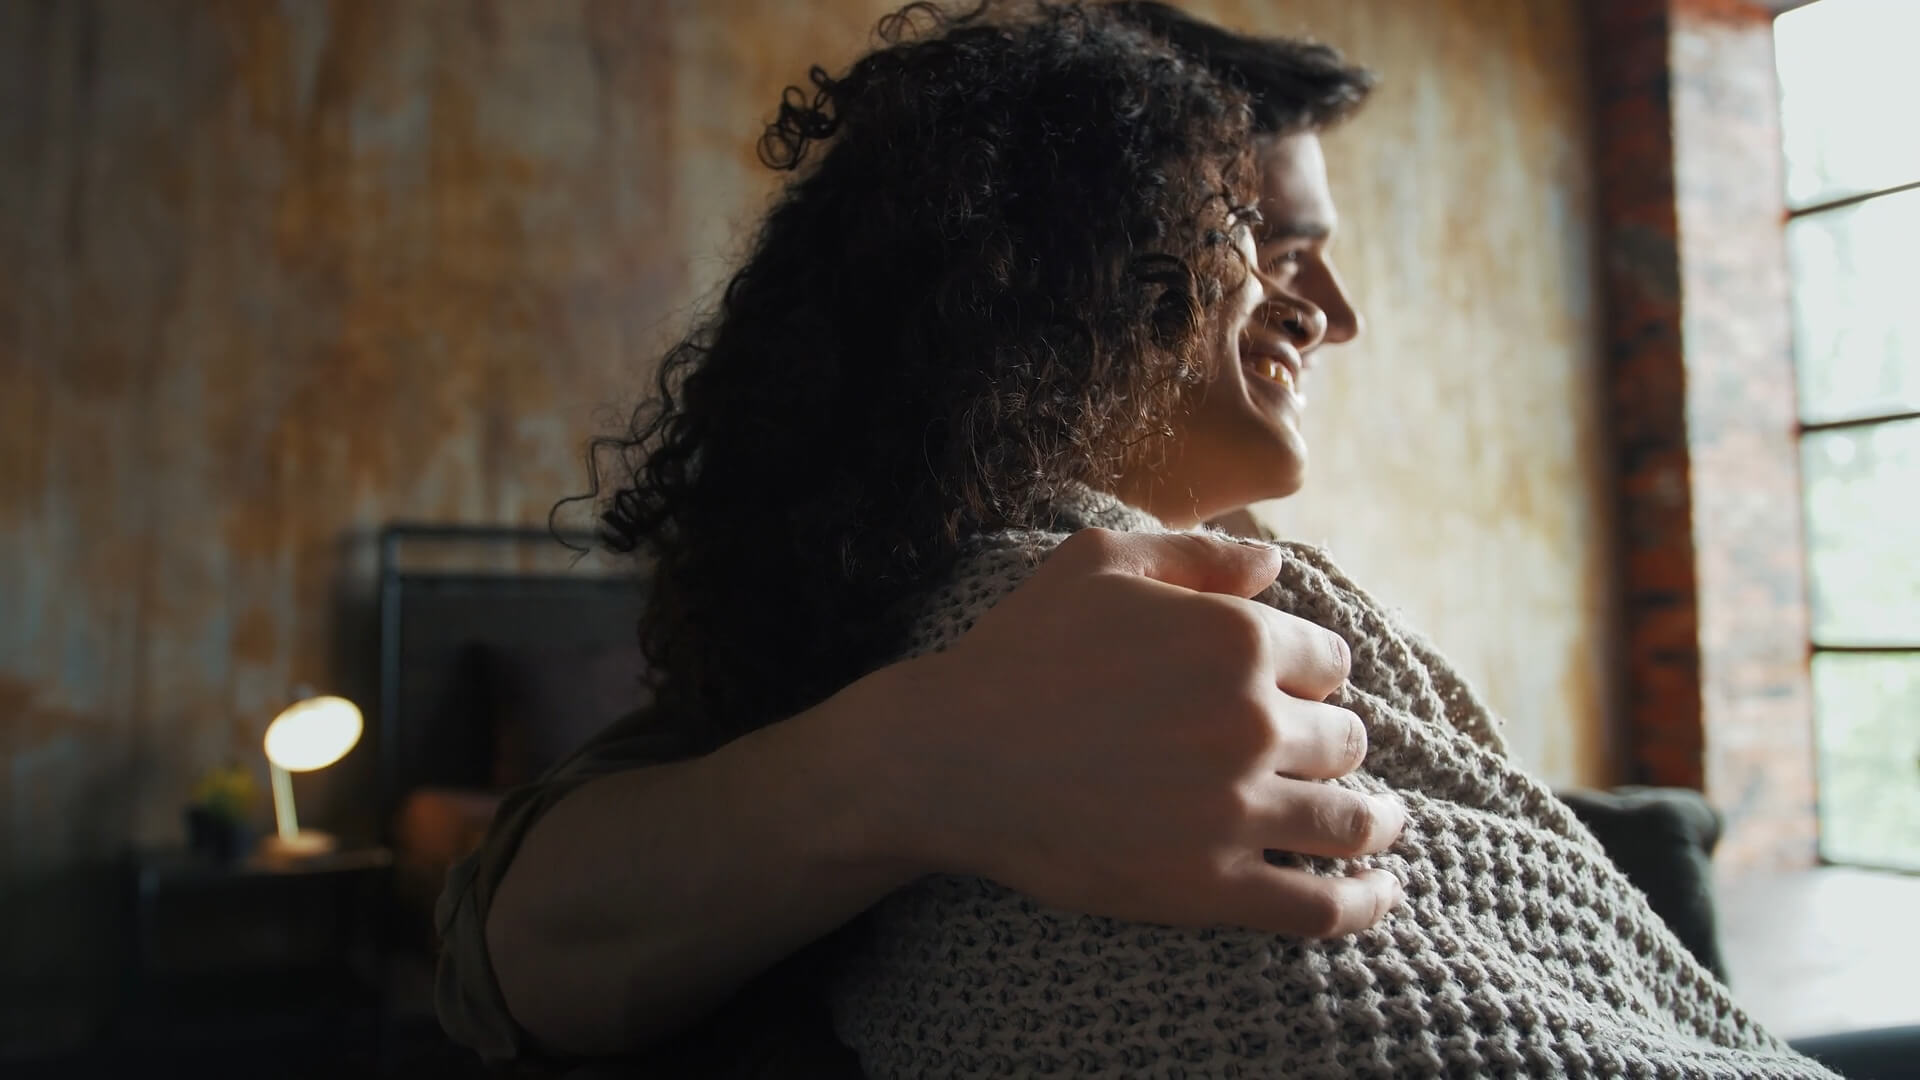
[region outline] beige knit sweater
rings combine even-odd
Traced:
[[[1508,760],[1494,718],[1455,671],[1313,548],[1284,544],[1285,568],[1262,600],[1339,632],[1353,646],[1351,680],[1330,700],[1354,710],[1368,726],[1372,745],[1363,770],[1339,782],[1360,790],[1398,794],[1410,810],[1405,833],[1391,851],[1370,861],[1401,878],[1407,899],[1381,925],[1351,937],[1317,942],[1236,929],[1189,930],[1091,917],[1048,908],[988,880],[928,878],[875,909],[870,942],[853,958],[832,999],[837,1032],[876,1077],[1099,1075],[1154,1077],[1307,1077],[1481,1075],[1796,1077],[1831,1075],[1759,1028],[1671,934],[1561,803]],[[947,647],[1069,532],[1085,526],[1164,532],[1162,524],[1105,496],[1082,490],[1062,501],[1053,531],[987,536],[951,582],[931,596],[912,640],[915,654]],[[1351,868],[1336,859],[1301,862],[1329,874]]]

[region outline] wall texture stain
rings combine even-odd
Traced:
[[[179,808],[195,775],[228,758],[257,763],[262,729],[296,684],[370,693],[369,535],[392,519],[533,523],[582,483],[581,446],[644,392],[654,356],[724,277],[773,187],[752,146],[783,85],[854,56],[889,3],[636,0],[216,2],[47,0],[0,5],[0,711],[0,879],[25,880],[179,836]],[[1270,511],[1287,534],[1320,542],[1435,636],[1511,719],[1519,754],[1559,782],[1610,778],[1611,619],[1591,254],[1588,110],[1575,0],[1302,0],[1282,6],[1224,1],[1193,6],[1242,28],[1327,37],[1386,76],[1375,103],[1328,147],[1345,218],[1340,255],[1373,330],[1316,377],[1310,423],[1318,454],[1310,493]],[[352,759],[314,781],[315,817],[352,808]]]

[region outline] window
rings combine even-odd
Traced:
[[[1909,0],[1818,0],[1779,16],[1775,24],[1789,208],[1786,243],[1790,260],[1812,618],[1812,670],[1819,765],[1821,850],[1829,861],[1920,869],[1920,123],[1912,111],[1920,96],[1920,66],[1912,52],[1920,36],[1920,4]]]

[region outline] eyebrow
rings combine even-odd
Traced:
[[[1324,222],[1306,221],[1288,221],[1264,225],[1260,230],[1259,243],[1292,240],[1320,240],[1328,238],[1332,233],[1332,227]]]

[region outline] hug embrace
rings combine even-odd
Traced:
[[[938,745],[924,791],[987,781],[1043,794],[996,832],[990,798],[953,811],[893,808],[942,840],[939,853],[810,891],[799,872],[769,885],[805,916],[728,955],[733,985],[705,987],[708,1004],[816,936],[778,985],[839,1067],[881,1077],[1076,1075],[1199,1077],[1514,1075],[1793,1077],[1830,1075],[1755,1024],[1654,913],[1563,803],[1509,760],[1496,719],[1439,652],[1310,546],[1228,541],[1202,523],[1301,488],[1309,465],[1302,416],[1327,351],[1364,329],[1330,256],[1337,219],[1317,136],[1361,107],[1372,80],[1324,46],[1238,36],[1155,4],[1034,4],[949,12],[918,4],[882,23],[882,45],[836,77],[817,69],[765,132],[762,159],[794,174],[714,313],[665,357],[656,398],[602,452],[595,483],[607,542],[648,557],[653,586],[641,629],[657,696],[651,706],[503,811],[485,848],[454,874],[443,902],[442,1015],[457,1036],[497,1057],[612,1054],[650,1000],[641,972],[692,950],[685,942],[631,951],[618,898],[651,855],[615,850],[641,796],[616,786],[633,767],[754,747],[898,670],[884,725],[831,728],[880,791],[905,756],[879,750],[902,729]],[[946,724],[961,668],[998,642],[1000,672],[1069,617],[1068,596],[1100,597],[1102,622],[1160,633],[1147,662],[1117,650],[1024,694],[969,687],[974,723]],[[1140,795],[1109,804],[1105,871],[1057,836],[1096,781]],[[1331,678],[1289,678],[1288,655],[1312,632]],[[1055,736],[1073,764],[1035,780],[1020,773]],[[987,767],[982,733],[1043,748]],[[1157,893],[1126,875],[1128,861],[1180,886]],[[569,878],[582,862],[602,868],[600,881]]]

